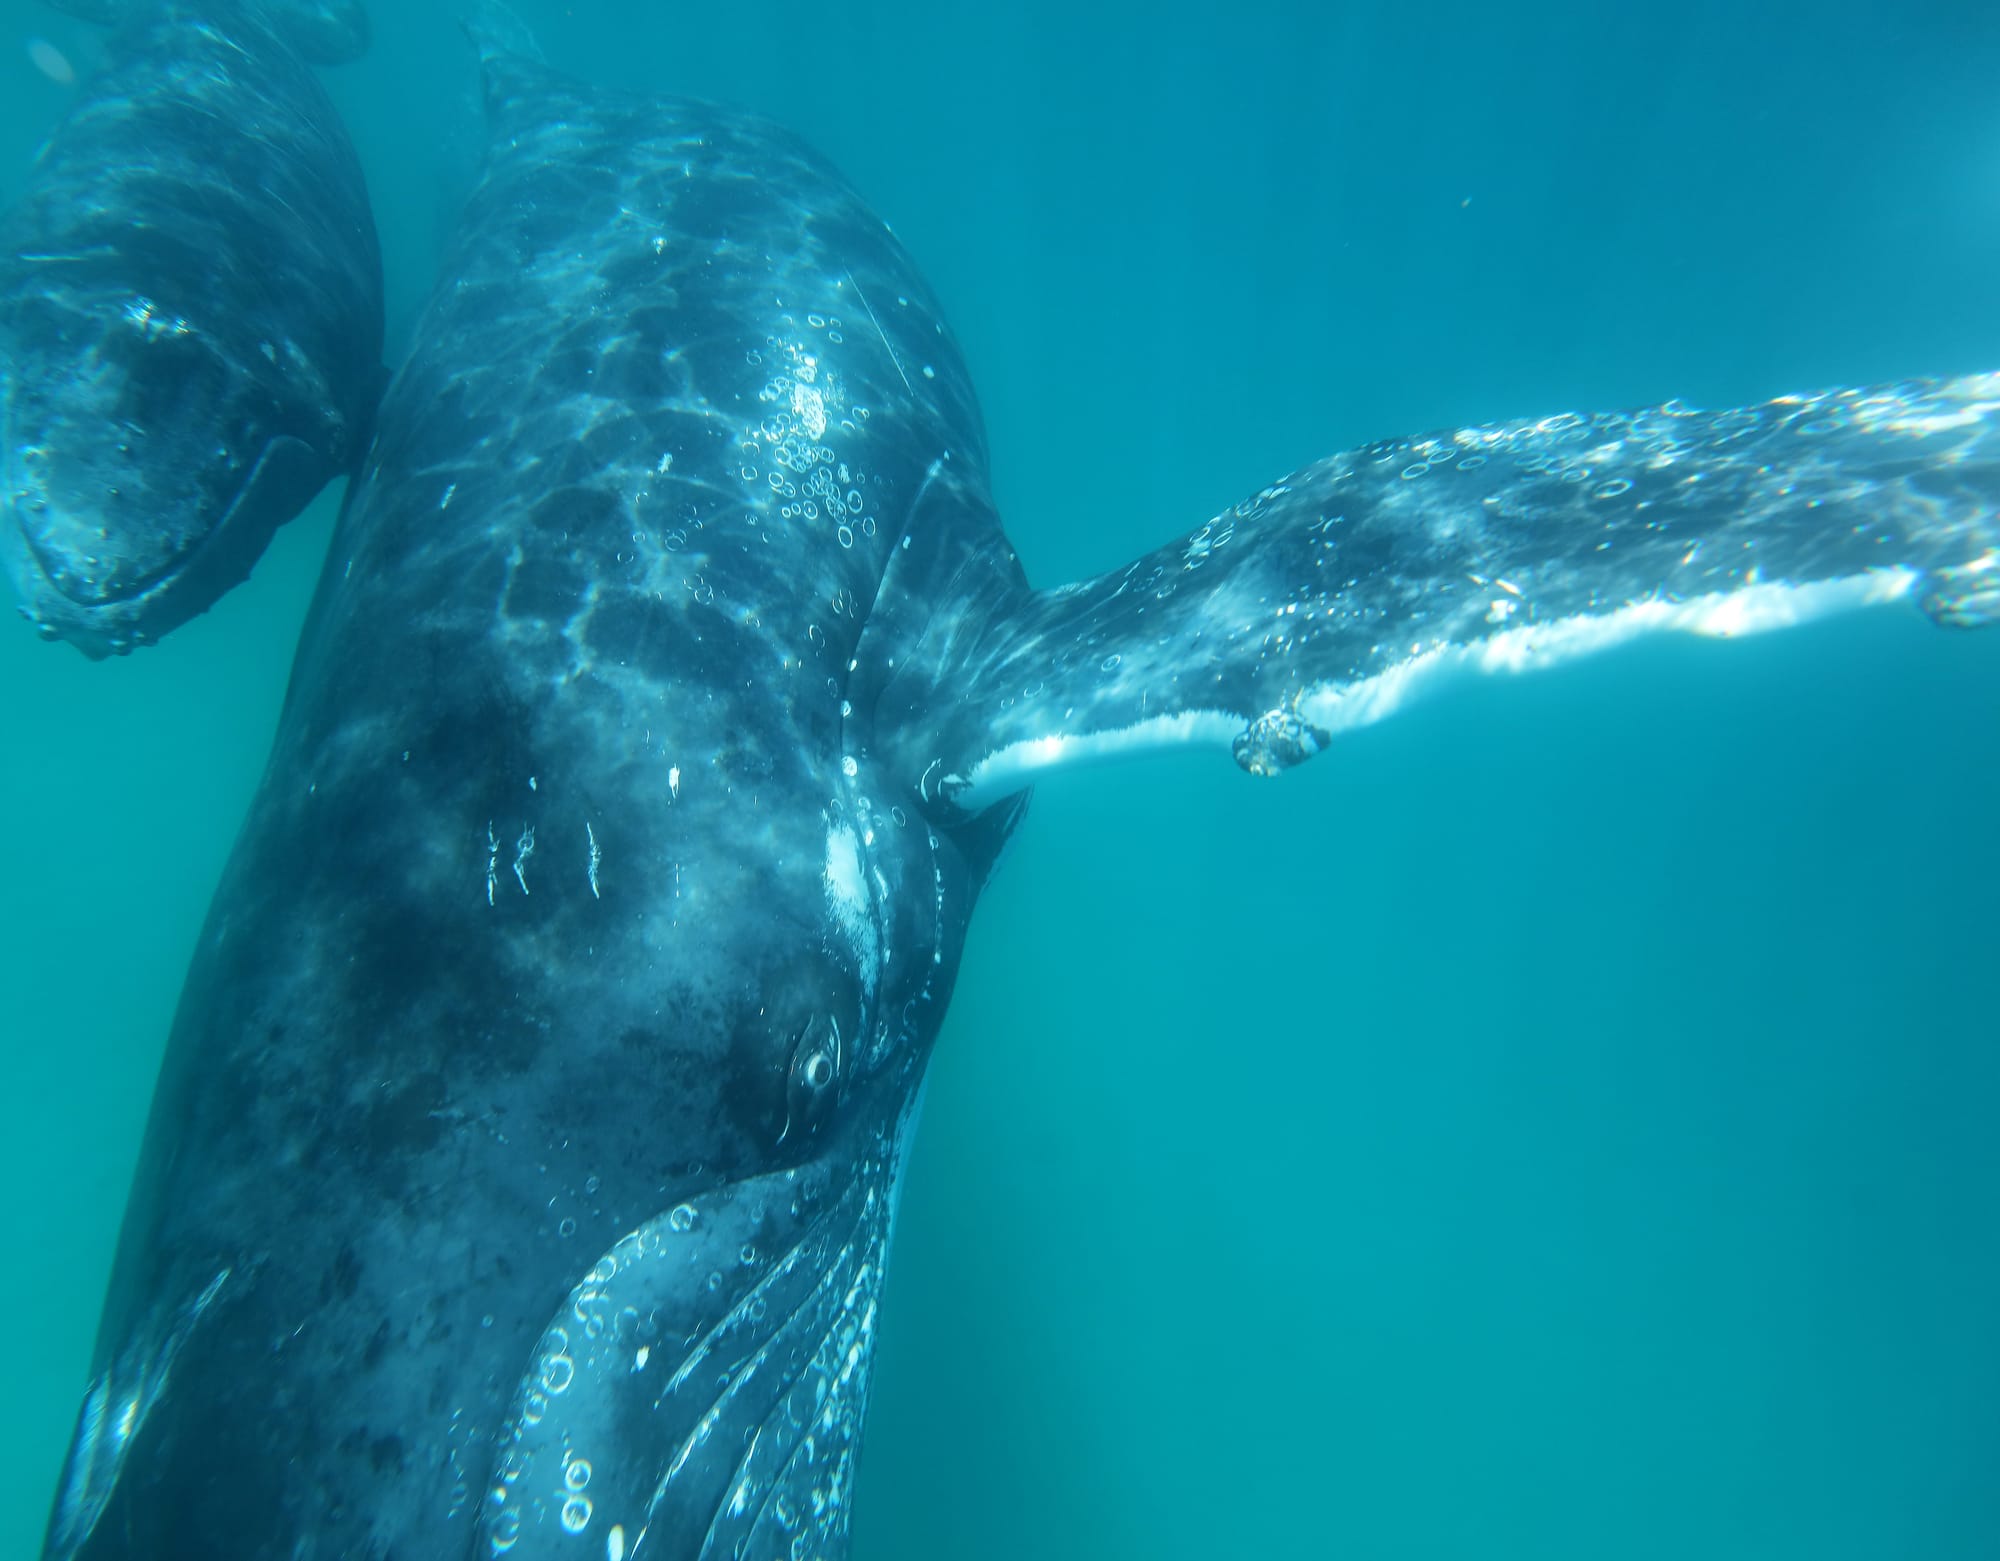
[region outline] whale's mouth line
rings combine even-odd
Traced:
[[[205,536],[152,571],[123,584],[91,596],[82,596],[65,587],[58,575],[58,567],[51,557],[52,550],[24,532],[23,541],[38,573],[50,592],[69,605],[87,612],[119,607],[145,595],[184,567],[186,562],[208,545],[211,536]]]
[[[256,460],[241,478],[217,522],[203,531],[195,541],[149,571],[91,597],[79,596],[56,579],[58,566],[52,559],[52,549],[22,529],[21,536],[50,590],[69,603],[86,610],[113,607],[129,603],[186,572],[191,563],[216,547],[227,533],[234,532],[234,524],[278,436],[274,436],[263,444]]]
[[[248,573],[280,525],[296,516],[324,484],[323,468],[309,447],[295,437],[276,433],[267,439],[218,518],[198,538],[158,566],[93,595],[80,596],[60,583],[56,550],[18,524],[12,527],[25,568],[17,582],[24,604],[37,623],[96,655],[154,638],[203,611]]]

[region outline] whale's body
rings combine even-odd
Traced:
[[[687,101],[591,93],[504,56],[487,62],[492,150],[330,550],[267,773],[205,928],[169,1046],[82,1420],[50,1531],[51,1557],[843,1556],[899,1169],[973,903],[1034,777],[1082,759],[1208,741],[1257,774],[1286,768],[1447,680],[1559,662],[1659,629],[1732,634],[1905,598],[1954,625],[1994,615],[2000,378],[1876,387],[1716,414],[1677,408],[1466,429],[1372,446],[1304,470],[1098,581],[1031,591],[996,519],[970,378],[913,263],[837,173],[765,122]]]
[[[174,1032],[105,1336],[112,1349],[54,1527],[54,1554],[285,1556],[307,1534],[321,1556],[472,1554],[478,1533],[532,1555],[585,1521],[667,1556],[719,1529],[842,1531],[898,1155],[977,881],[1001,830],[935,831],[866,756],[850,700],[871,601],[914,526],[966,532],[997,551],[977,415],[958,356],[903,251],[829,169],[777,128],[693,105],[593,97],[494,65],[496,147],[337,535],[299,657],[271,770],[217,898]],[[730,1486],[754,1472],[759,1500],[725,1518]]]

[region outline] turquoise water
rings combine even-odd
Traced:
[[[857,1558],[971,1557],[1981,1558],[2000,1554],[2000,910],[2000,633],[1965,637],[1890,613],[1744,644],[1650,644],[1540,679],[1466,689],[1358,735],[1280,782],[1252,783],[1213,753],[1077,775],[1047,786],[981,910],[934,1076],[898,1235],[856,1531]],[[1721,405],[1823,384],[2000,366],[2000,12],[1943,3],[1648,7],[1092,6],[699,7],[630,4],[525,7],[557,61],[589,75],[748,102],[793,123],[836,159],[904,237],[946,302],[985,398],[1003,513],[1037,582],[1106,569],[1309,459],[1363,439],[1460,421],[1667,398]],[[0,623],[0,964],[10,1108],[0,1147],[0,1320],[11,1392],[0,1430],[0,1556],[32,1555],[78,1393],[158,1051],[201,913],[260,765],[332,506],[324,502],[282,537],[249,587],[151,653],[100,667]],[[377,6],[374,55],[333,78],[371,172],[399,330],[417,303],[476,146],[467,66],[443,6]],[[85,61],[89,30],[23,0],[0,0],[0,194],[63,103],[20,46],[38,33]]]

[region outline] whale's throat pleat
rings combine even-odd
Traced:
[[[672,1557],[731,1557],[754,1553],[844,1555],[892,1207],[896,1138],[884,1132],[860,1155],[846,1154],[713,1190],[670,1207],[617,1242],[576,1285],[541,1338],[520,1383],[482,1515],[486,1553],[531,1557],[579,1554]]]

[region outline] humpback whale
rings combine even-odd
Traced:
[[[47,638],[65,637],[92,657],[128,650],[202,611],[247,573],[273,534],[333,478],[358,462],[381,379],[382,289],[377,243],[358,161],[306,58],[346,58],[361,42],[352,7],[163,2],[76,8],[115,22],[108,65],[86,85],[39,155],[24,194],[0,227],[0,507],[0,554],[25,614]]]
[[[175,1029],[92,1383],[51,1532],[52,1554],[663,1554],[842,1553],[898,1168],[973,900],[1036,775],[1080,760],[1192,741],[1216,744],[1254,774],[1290,767],[1429,686],[1578,656],[1644,631],[1745,632],[1842,609],[1913,598],[1942,623],[1975,625],[1992,612],[1995,380],[1909,383],[1710,415],[1682,408],[1464,429],[1364,448],[1274,484],[1137,563],[1080,586],[1031,592],[997,524],[970,382],[913,264],[834,173],[776,129],[699,105],[590,94],[504,58],[488,64],[495,147],[329,557],[268,776],[211,916]]]

